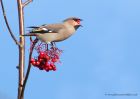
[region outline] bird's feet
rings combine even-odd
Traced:
[[[51,45],[54,50],[56,49],[56,45],[55,42],[51,42]]]

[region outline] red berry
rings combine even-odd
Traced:
[[[58,59],[59,59],[59,55],[55,55],[55,58]]]
[[[44,55],[40,55],[39,54],[38,59],[43,59],[44,57]]]
[[[40,58],[38,58],[39,63],[40,62],[44,61],[44,59]]]
[[[49,72],[49,68],[47,67],[43,68],[48,72]]]
[[[56,71],[56,67],[55,67],[51,70]]]
[[[32,58],[30,59],[30,63],[34,62],[35,60],[36,59]]]
[[[52,62],[57,62],[59,60],[55,58],[54,59],[53,57]]]
[[[50,69],[48,70],[53,70],[53,67],[51,66],[47,67]]]
[[[50,60],[50,57],[47,55],[46,55],[43,57],[47,60]]]
[[[40,59],[44,58],[45,54],[44,52],[40,52],[39,56],[37,57],[40,58],[42,58]]]
[[[56,68],[56,66],[54,65],[51,67]]]
[[[40,61],[36,61],[36,65],[39,66],[40,65]]]
[[[34,60],[31,64],[34,66],[36,66],[36,62]]]
[[[45,64],[45,67],[49,67],[50,65],[47,61]]]
[[[45,55],[45,53],[43,52],[38,53],[41,55]]]
[[[50,63],[50,66],[55,66],[54,63]]]
[[[52,63],[49,65],[51,66],[53,71],[56,71],[56,66]]]

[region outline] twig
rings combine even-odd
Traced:
[[[24,7],[33,1],[34,0],[28,0],[23,3],[23,7]]]
[[[33,42],[33,46],[32,44],[29,55],[29,59],[27,72],[25,76],[25,79],[22,87],[23,87],[21,92],[21,96],[19,97],[22,97],[23,96],[26,84],[30,73],[31,65],[30,61],[32,57],[33,50],[35,46],[38,41],[37,37]]]
[[[17,40],[12,31],[9,25],[6,15],[4,7],[3,2],[4,1],[0,0],[2,8],[2,10],[5,22],[9,32],[12,38],[16,44],[20,46],[20,44]]]

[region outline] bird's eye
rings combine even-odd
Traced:
[[[75,21],[81,20],[79,19],[72,19]]]
[[[75,23],[76,21],[78,25],[79,23],[80,25],[80,21],[82,20],[78,19],[74,19]]]

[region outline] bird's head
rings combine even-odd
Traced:
[[[71,17],[66,19],[62,22],[67,23],[73,26],[74,27],[76,28],[74,29],[78,29],[81,25],[82,27],[81,23],[82,19],[75,17]]]

